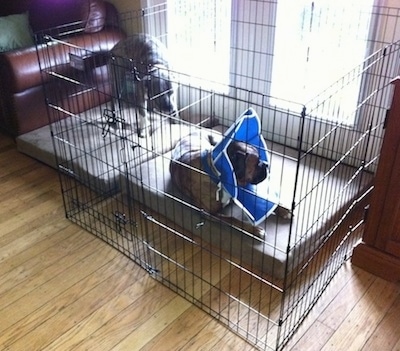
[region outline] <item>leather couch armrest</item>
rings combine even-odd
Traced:
[[[66,64],[69,60],[69,53],[63,45],[56,44],[47,47],[44,43],[37,48],[35,46],[11,51],[3,53],[0,56],[1,77],[2,83],[10,93],[18,93],[30,88],[40,85],[42,82],[41,68],[45,69],[49,67],[55,67]]]
[[[28,87],[34,86],[38,84],[35,72],[40,72],[39,64],[38,62],[36,48],[33,46],[31,47],[4,52],[0,54],[0,75],[3,87],[7,87],[7,91],[13,93],[21,91]],[[39,76],[39,84],[40,82],[40,74]]]

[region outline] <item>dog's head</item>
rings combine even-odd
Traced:
[[[243,186],[249,183],[252,184],[257,184],[261,182],[266,179],[268,171],[268,167],[266,163],[260,160],[258,150],[252,145],[243,142],[233,141],[228,147],[227,151],[230,160],[233,166],[237,181],[240,186]]]
[[[165,112],[173,116],[177,115],[176,93],[177,85],[168,69],[162,66],[155,65],[151,70],[147,85],[148,95],[154,107],[163,112]]]

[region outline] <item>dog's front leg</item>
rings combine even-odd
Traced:
[[[244,221],[239,219],[239,218],[232,217],[228,215],[220,213],[216,215],[222,220],[230,225],[233,225],[245,231],[262,239],[265,237],[265,229],[260,226],[256,226],[249,222]]]
[[[143,138],[148,137],[146,136],[150,134],[150,123],[147,110],[147,107],[143,108],[141,107],[139,110],[139,129],[138,131],[139,137]]]
[[[145,87],[144,86],[142,82],[141,81],[139,85],[138,83],[138,89],[137,93],[136,98],[139,103],[138,106],[139,113],[138,128],[138,135],[143,138],[150,134],[150,121],[148,115],[148,100]]]

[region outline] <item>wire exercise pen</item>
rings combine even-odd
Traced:
[[[251,9],[242,9],[234,2],[231,9],[230,30],[233,37],[229,49],[233,64],[229,74],[230,84],[192,76],[175,67],[168,72],[178,87],[179,118],[154,110],[149,111],[152,133],[143,139],[138,136],[138,112],[134,101],[116,92],[113,71],[128,69],[129,75],[137,64],[129,57],[118,56],[100,49],[91,51],[71,45],[61,37],[46,32],[44,42],[37,45],[44,83],[50,79],[60,81],[59,89],[70,89],[70,97],[76,97],[90,91],[89,99],[96,99],[98,106],[82,112],[76,100],[60,101],[58,90],[44,86],[51,125],[34,132],[34,137],[51,134],[51,138],[39,145],[41,156],[59,170],[66,215],[70,219],[107,242],[145,268],[155,278],[210,314],[259,349],[282,349],[315,303],[342,264],[351,254],[352,248],[361,235],[364,206],[367,201],[379,155],[386,110],[391,98],[390,80],[399,72],[399,42],[394,42],[399,12],[392,8],[374,7],[369,21],[383,30],[379,39],[368,42],[369,55],[337,80],[310,99],[301,103],[270,94],[272,72],[256,73],[241,61],[251,62],[262,70],[272,62],[273,52],[263,53],[251,45],[244,47],[244,42],[259,44],[249,33],[257,27],[264,35],[273,35],[270,25],[262,26]],[[223,134],[250,106],[260,117],[262,135],[268,147],[270,178],[257,187],[272,187],[280,192],[280,202],[292,210],[293,217],[289,219],[272,214],[262,224],[266,236],[257,236],[239,224],[233,224],[196,206],[172,184],[169,168],[172,150],[182,136],[194,131],[205,134],[215,131]],[[167,3],[121,15],[121,24],[128,37],[134,33],[145,32],[157,37],[169,47],[173,39],[168,31],[169,16]],[[229,205],[223,209],[225,214],[240,219],[245,217],[238,206]],[[61,65],[51,60],[54,49],[65,50],[67,61]],[[345,100],[355,92],[362,91],[354,105]],[[21,136],[19,148],[32,148],[28,141]],[[253,2],[263,8],[267,2]],[[47,154],[56,154],[54,160]]]

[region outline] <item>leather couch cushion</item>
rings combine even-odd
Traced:
[[[85,51],[63,44],[56,44],[48,46],[44,45],[40,46],[37,52],[35,47],[25,48],[27,49],[16,50],[0,55],[0,66],[2,79],[4,78],[5,84],[11,92],[16,93],[35,86],[41,85],[42,80],[40,68],[45,69],[48,67],[57,67],[57,73],[64,74],[71,68],[69,64],[70,58],[70,53],[77,55],[87,55],[87,50],[92,52],[109,51],[117,42],[123,38],[123,34],[118,29],[108,28],[100,32],[83,34],[68,38],[68,43],[80,47],[84,47]],[[39,67],[38,54],[42,67]]]

